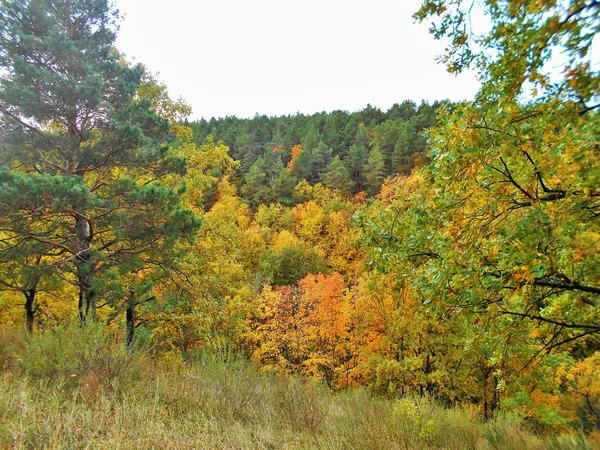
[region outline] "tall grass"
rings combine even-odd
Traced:
[[[483,422],[476,410],[465,408],[443,409],[431,401],[414,399],[390,400],[379,399],[360,389],[333,394],[322,386],[290,376],[275,376],[258,373],[245,360],[206,355],[185,368],[174,369],[140,351],[127,352],[117,340],[100,328],[89,327],[85,329],[61,329],[31,338],[4,332],[0,338],[0,448],[108,448],[135,449],[150,448],[267,449],[301,448],[310,449],[570,449],[593,448],[599,444],[581,436],[538,436],[531,433],[518,417],[503,415],[492,421]]]

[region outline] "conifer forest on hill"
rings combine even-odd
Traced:
[[[600,73],[593,46],[600,27],[600,3],[595,0],[475,0],[491,23],[484,36],[473,33],[469,17],[473,1],[425,0],[413,17],[449,43],[441,61],[453,73],[476,69],[482,85],[472,102],[398,100],[388,111],[368,105],[361,111],[193,120],[186,100],[170,98],[166,84],[142,65],[130,63],[114,46],[120,17],[109,0],[7,0],[0,4],[0,443],[7,448],[151,448],[168,445],[182,448],[593,448],[600,445]]]

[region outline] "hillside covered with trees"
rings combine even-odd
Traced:
[[[430,24],[432,33],[451,42],[442,61],[455,73],[470,67],[479,70],[482,87],[473,102],[418,104],[401,100],[386,112],[370,106],[360,111],[189,121],[190,107],[141,65],[127,62],[114,46],[119,16],[108,0],[10,0],[0,6],[0,382],[0,406],[0,444],[15,447],[84,446],[88,438],[115,447],[117,438],[103,428],[127,405],[162,415],[156,422],[166,424],[180,416],[187,427],[199,422],[219,439],[212,447],[269,448],[284,446],[275,429],[307,448],[383,448],[460,448],[452,433],[463,436],[472,448],[592,448],[600,443],[600,149],[600,75],[592,57],[592,44],[600,26],[600,4],[594,0],[476,2],[489,18],[492,29],[481,37],[470,31],[470,2],[426,0],[414,18]],[[73,414],[103,416],[102,424],[86,423],[86,437],[71,429],[72,442],[50,433],[36,413],[47,401],[66,424],[72,399]],[[165,378],[196,396],[191,400],[162,384]],[[176,442],[174,435],[138,443],[150,447]],[[173,444],[182,448],[212,445],[198,440]],[[343,412],[355,408],[354,420]]]
[[[435,114],[441,105],[452,107],[448,102],[435,102],[431,105],[423,101],[419,106],[407,99],[400,104],[396,103],[386,112],[368,105],[364,110],[352,113],[342,111],[271,118],[257,115],[251,119],[240,119],[233,117],[198,121],[190,124],[196,143],[200,145],[210,136],[215,140],[222,141],[230,150],[230,155],[241,164],[237,173],[241,196],[252,206],[277,202],[287,205],[297,203],[293,191],[299,181],[305,180],[312,184],[320,183],[344,194],[356,194],[363,191],[371,197],[378,193],[385,178],[399,174],[409,175],[413,169],[426,161],[426,139],[423,131],[435,125]]]

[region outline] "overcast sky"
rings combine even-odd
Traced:
[[[420,0],[295,0],[115,0],[124,18],[116,45],[131,58],[146,65],[151,71],[158,72],[173,97],[182,97],[194,108],[193,119],[228,116],[250,117],[256,114],[276,115],[338,110],[356,111],[370,104],[385,109],[406,99],[431,101],[449,98],[453,100],[471,99],[478,86],[473,74],[450,75],[434,58],[443,51],[443,44],[430,37],[426,25],[415,24],[411,16],[418,8]]]

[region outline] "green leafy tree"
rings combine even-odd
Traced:
[[[42,243],[61,253],[61,264],[72,263],[74,277],[68,280],[79,287],[79,312],[81,323],[96,316],[98,294],[102,292],[102,273],[123,258],[142,253],[150,247],[169,245],[175,237],[191,231],[198,225],[192,214],[180,206],[181,190],[172,188],[160,181],[169,174],[183,171],[185,159],[174,157],[166,143],[175,139],[170,133],[170,122],[152,111],[152,102],[137,95],[144,71],[142,66],[129,67],[114,48],[117,13],[107,0],[7,1],[0,8],[0,63],[3,73],[0,83],[0,107],[4,138],[0,146],[0,164],[12,170],[3,172],[5,188],[0,194],[3,226],[11,245],[33,242]],[[12,203],[17,192],[24,198],[36,199],[32,204]],[[26,221],[14,221],[15,216],[27,216]]]
[[[600,5],[595,1],[573,2],[477,2],[491,19],[491,32],[475,38],[479,51],[470,39],[468,13],[471,3],[427,1],[416,17],[434,19],[433,31],[439,37],[448,34],[452,42],[445,59],[452,71],[460,71],[474,62],[481,71],[482,87],[474,102],[443,109],[439,126],[429,133],[431,163],[417,174],[429,182],[417,188],[405,184],[383,212],[372,214],[364,231],[374,251],[371,262],[385,271],[405,273],[420,299],[441,317],[456,318],[464,315],[476,333],[468,347],[478,354],[475,365],[483,389],[479,399],[487,416],[502,400],[504,404],[536,411],[529,416],[541,423],[561,423],[560,412],[538,400],[556,395],[557,384],[547,376],[561,363],[568,368],[579,358],[586,358],[596,350],[600,331],[598,309],[600,291],[597,217],[600,213],[598,123],[599,74],[588,51],[600,25]],[[423,105],[423,120],[431,112]],[[559,51],[565,59],[552,59]],[[562,62],[562,71],[555,68]]]
[[[599,332],[597,306],[600,282],[597,275],[598,254],[595,250],[599,231],[596,218],[600,212],[598,158],[598,102],[600,74],[592,62],[591,45],[600,28],[600,6],[596,1],[539,2],[477,2],[491,20],[491,31],[486,35],[470,38],[464,3],[454,2],[448,14],[441,14],[436,2],[427,1],[416,15],[420,20],[432,18],[434,34],[439,37],[447,33],[452,40],[451,48],[444,58],[450,70],[459,71],[476,62],[481,69],[483,84],[477,100],[443,116],[441,127],[431,135],[433,146],[430,173],[436,180],[437,210],[453,216],[444,226],[454,230],[453,247],[459,249],[452,267],[466,275],[458,263],[472,271],[467,278],[484,280],[470,302],[499,307],[498,314],[535,322],[544,329],[542,347],[548,351]],[[563,55],[561,72],[556,70],[558,52]],[[481,46],[477,52],[473,44]]]
[[[576,2],[476,1],[490,18],[491,32],[472,38],[467,17],[473,2],[426,1],[416,17],[423,19],[432,18],[434,35],[451,37],[451,46],[444,58],[453,72],[475,65],[481,70],[482,87],[474,102],[441,109],[440,125],[429,133],[431,163],[397,185],[395,197],[358,218],[371,254],[370,266],[410,281],[412,295],[433,319],[460,325],[452,336],[457,337],[468,323],[464,349],[469,355],[473,390],[470,399],[480,404],[486,417],[500,405],[532,411],[529,417],[541,424],[557,424],[566,421],[552,399],[561,389],[550,375],[562,364],[564,372],[588,365],[583,362],[597,350],[600,331],[598,308],[600,289],[598,249],[599,180],[598,117],[599,73],[590,58],[590,45],[600,26],[600,5],[593,1]],[[426,105],[421,105],[412,123],[416,130],[429,126],[432,110]],[[561,53],[560,62],[552,56]]]
[[[329,269],[324,259],[313,249],[309,247],[295,246],[273,251],[268,251],[262,254],[259,266],[259,272],[265,278],[277,286],[283,286],[294,285],[309,273],[328,273]]]

